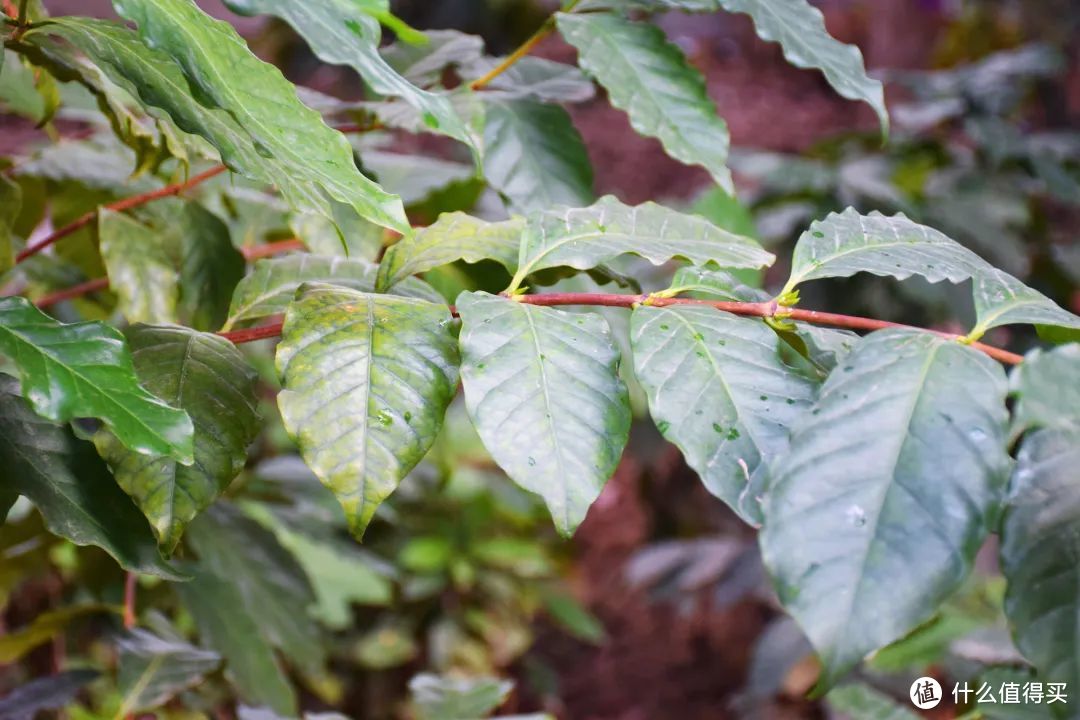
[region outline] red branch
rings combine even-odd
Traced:
[[[109,283],[109,279],[104,277],[91,280],[44,296],[34,303],[39,308],[46,308],[67,300],[108,289]]]
[[[100,277],[43,296],[34,303],[39,308],[44,309],[65,301],[104,290],[110,287],[110,280],[106,277]],[[298,239],[290,239],[268,244],[253,246],[245,246],[241,251],[245,259],[249,262],[304,248],[303,242]]]
[[[779,315],[791,320],[856,330],[876,330],[890,328],[904,328],[927,332],[952,340],[961,340],[963,336],[896,323],[868,318],[808,310],[779,308],[775,302],[758,303],[714,301],[679,298],[651,298],[639,295],[588,293],[550,293],[535,295],[526,295],[515,298],[521,302],[541,306],[561,306],[570,305],[620,307],[629,308],[647,301],[654,306],[663,307],[675,305],[703,305],[738,315],[765,318]],[[223,337],[237,344],[274,337],[280,334],[282,326],[281,321],[245,330],[218,333]],[[1023,361],[1022,356],[986,344],[975,342],[970,345],[1000,362],[1015,365]]]
[[[244,329],[217,333],[222,337],[235,344],[239,344],[277,337],[282,333],[283,324],[280,320],[273,323],[248,329]]]
[[[136,608],[137,574],[133,572],[127,572],[125,578],[124,593],[123,616],[123,624],[125,628],[129,629],[135,626],[136,622]]]
[[[149,192],[133,196],[102,206],[107,209],[119,212],[137,207],[161,198],[178,195],[203,182],[224,172],[227,167],[220,165],[192,177],[185,182],[171,185]],[[65,237],[92,223],[98,215],[98,209],[87,213],[65,226],[56,230],[38,242],[23,249],[16,257],[17,264],[45,249]]]
[[[101,207],[118,212],[128,210],[162,198],[178,195],[226,171],[226,166],[219,165],[192,177],[185,182],[169,185],[160,189],[126,198]],[[92,223],[97,216],[99,208],[80,217],[71,223],[57,230],[33,245],[29,245],[17,254],[15,262],[19,263],[43,250],[63,238]],[[334,127],[339,131],[345,133],[361,133],[379,129],[383,126],[379,123],[349,124]]]
[[[2,0],[2,8],[4,13],[13,20],[18,20],[18,10],[14,3],[10,0]]]
[[[269,257],[288,252],[305,249],[305,245],[303,241],[297,238],[289,239],[261,245],[246,245],[241,248],[241,252],[246,260],[249,262]]]

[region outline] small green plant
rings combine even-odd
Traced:
[[[980,342],[995,327],[1032,324],[1056,339],[1076,340],[1080,319],[941,232],[902,215],[844,209],[810,223],[793,248],[788,279],[773,294],[743,284],[777,259],[754,240],[691,213],[594,197],[588,156],[563,104],[588,98],[596,81],[639,133],[657,138],[673,158],[703,167],[723,192],[732,192],[727,133],[699,74],[649,17],[657,10],[741,12],[798,67],[816,68],[843,97],[869,103],[889,132],[881,85],[866,74],[859,51],[832,38],[807,0],[580,0],[569,2],[508,58],[486,57],[479,39],[451,32],[418,33],[391,16],[387,2],[226,0],[238,14],[276,16],[293,27],[322,61],[356,69],[378,99],[350,103],[298,89],[255,55],[229,24],[209,18],[190,0],[114,0],[125,23],[46,15],[36,0],[4,5],[3,102],[46,125],[58,115],[88,122],[91,132],[9,161],[0,182],[0,350],[7,373],[0,378],[0,507],[17,519],[3,527],[15,582],[42,561],[23,541],[38,520],[18,498],[27,498],[50,531],[78,546],[101,547],[128,572],[116,683],[100,694],[96,710],[121,715],[174,703],[209,711],[228,697],[297,717],[295,680],[328,703],[336,698],[327,659],[342,656],[323,633],[348,627],[351,603],[386,604],[389,584],[338,530],[392,554],[407,577],[393,578],[408,603],[437,597],[449,620],[431,624],[429,611],[385,615],[349,652],[363,664],[403,665],[421,652],[405,637],[420,623],[460,640],[454,653],[435,642],[423,654],[441,669],[500,670],[528,645],[511,637],[492,653],[493,627],[523,629],[541,606],[586,640],[603,637],[596,622],[553,588],[555,545],[537,540],[527,498],[506,498],[499,473],[542,499],[559,534],[572,535],[620,461],[632,423],[631,385],[662,435],[678,447],[709,491],[760,532],[761,551],[781,603],[808,635],[821,662],[820,690],[830,688],[863,660],[929,620],[969,576],[976,551],[996,531],[1007,585],[1004,607],[1020,650],[1046,678],[1080,688],[1076,527],[1080,520],[1080,344],[1031,349],[1026,356]],[[952,334],[800,306],[807,283],[859,274],[970,285],[975,321],[967,333]],[[0,659],[17,659],[76,616],[112,609],[79,601],[0,640]],[[292,447],[343,508],[344,528],[309,482],[273,478],[247,462]],[[388,152],[387,130],[440,134],[456,142],[458,161]],[[555,31],[577,49],[580,68],[527,57],[537,42]],[[472,429],[482,444],[482,480],[462,475]],[[509,692],[494,684],[477,708],[445,717],[484,716]],[[137,575],[156,606],[168,615],[136,611]],[[80,565],[54,548],[55,560],[74,574]],[[381,48],[381,25],[394,29],[398,42]],[[75,688],[91,674],[55,678]],[[667,283],[648,267],[676,268]],[[365,580],[342,590],[341,577]]]

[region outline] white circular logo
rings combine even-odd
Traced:
[[[916,708],[923,709],[930,709],[935,707],[942,701],[942,689],[940,684],[934,679],[930,677],[920,677],[913,682],[909,692],[911,701]]]

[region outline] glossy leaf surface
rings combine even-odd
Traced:
[[[4,488],[26,497],[37,507],[50,531],[78,545],[94,545],[102,548],[128,570],[179,579],[183,576],[162,560],[148,524],[134,504],[117,486],[90,444],[77,440],[68,429],[53,424],[36,415],[19,395],[17,380],[0,374],[0,461],[6,469]]]
[[[162,547],[170,552],[179,541],[187,523],[214,501],[244,467],[248,446],[259,432],[255,374],[237,348],[221,337],[176,326],[135,325],[128,330],[127,339],[133,355],[135,370],[142,386],[164,401],[188,412],[194,424],[194,463],[186,467],[167,457],[149,458],[129,451],[109,433],[99,433],[95,440],[100,453],[111,465],[117,481],[148,517]]]
[[[436,222],[393,245],[389,248],[378,269],[378,289],[382,292],[413,275],[460,260],[473,263],[488,259],[498,262],[512,272],[516,269],[524,223],[520,218],[499,222],[487,222],[463,213],[443,213]]]
[[[641,134],[658,138],[669,155],[684,163],[703,166],[720,186],[729,191],[734,187],[726,164],[730,139],[728,130],[707,94],[703,77],[688,62],[680,50],[668,41],[660,29],[649,24],[632,22],[615,15],[559,13],[556,17],[559,30],[564,38],[579,51],[579,65],[605,87],[612,105],[626,112],[634,129]]]
[[[823,685],[830,685],[871,651],[894,641],[925,620],[968,574],[975,554],[989,530],[1011,464],[1005,449],[1005,378],[1000,366],[974,349],[921,332],[887,329],[863,338],[827,380],[812,411],[795,425],[790,450],[773,467],[760,545],[782,603],[800,624],[816,648],[824,666]]]
[[[249,136],[259,154],[287,165],[291,176],[314,185],[334,199],[352,206],[359,215],[386,226],[408,233],[408,225],[399,199],[388,194],[360,173],[353,162],[351,148],[345,137],[326,126],[319,114],[299,102],[294,86],[281,75],[280,71],[255,57],[231,25],[211,18],[189,0],[114,0],[114,5],[121,16],[137,25],[140,36],[147,44],[169,55],[183,72],[202,105],[224,109]],[[232,82],[226,78],[244,77],[244,82]]]
[[[904,279],[918,274],[932,282],[948,281],[958,283],[989,270],[990,266],[976,254],[938,231],[915,222],[902,215],[888,216],[875,212],[863,216],[851,208],[839,213],[831,213],[825,220],[815,221],[799,239],[794,252],[791,275],[783,292],[791,291],[799,284],[808,280],[831,277],[847,277],[861,272]]]
[[[760,525],[761,515],[758,497],[770,464],[787,448],[790,429],[815,399],[816,386],[783,364],[779,355],[779,337],[761,320],[742,318],[706,307],[680,306],[665,308],[641,306],[632,313],[631,337],[636,375],[648,394],[650,415],[663,435],[681,449],[689,466],[698,473],[708,490],[729,504],[744,520]]]
[[[1044,429],[1025,437],[1020,451],[1007,502],[1000,550],[1002,570],[1008,582],[1004,608],[1012,628],[1017,646],[1047,680],[1072,684],[1080,682],[1080,644],[1077,640],[1080,622],[1080,569],[1075,561],[1080,548],[1080,432]]]
[[[292,0],[228,0],[227,5],[236,12],[247,15],[270,14],[280,18],[290,25],[303,37],[317,57],[326,63],[351,67],[358,72],[376,93],[401,98],[417,109],[429,127],[467,144],[473,143],[469,131],[448,99],[435,93],[425,91],[397,73],[378,52],[381,38],[379,22],[372,14],[364,12],[363,4],[348,0],[321,0],[310,2],[296,2]]]
[[[21,375],[23,394],[41,416],[57,422],[80,418],[99,418],[127,446],[144,455],[167,455],[189,465],[192,461],[193,426],[187,414],[160,401],[139,385],[124,338],[117,330],[98,322],[62,324],[41,312],[22,297],[0,298],[0,350],[12,360]]]
[[[462,378],[468,412],[487,450],[517,484],[543,497],[560,532],[567,536],[573,532],[614,471],[626,442],[630,423],[627,390],[617,374],[619,354],[603,317],[533,306],[482,293],[462,293],[455,304],[461,317]]]
[[[122,312],[129,322],[162,323],[176,322],[179,296],[179,273],[176,268],[177,264],[163,235],[123,214],[101,209],[98,218],[98,232],[101,254],[110,279],[110,286],[117,294]]]
[[[980,335],[990,329],[1009,324],[1025,324],[1048,325],[1080,332],[1080,317],[1063,309],[1043,294],[1025,285],[1015,278],[1001,270],[989,268],[975,279],[974,293],[977,322],[972,334]]]
[[[118,2],[133,18],[154,19],[153,27],[142,31],[142,37],[161,40],[150,48],[135,32],[115,23],[87,18],[58,18],[23,37],[49,53],[49,36],[60,37],[91,57],[113,82],[128,91],[148,107],[165,113],[180,129],[204,138],[214,146],[230,169],[274,186],[298,209],[314,209],[329,217],[334,217],[327,194],[353,207],[364,217],[401,230],[407,229],[401,205],[356,171],[347,139],[326,127],[316,113],[303,107],[279,72],[255,59],[231,29],[218,21],[212,21],[193,4],[180,0],[170,0],[167,7],[158,3]],[[234,77],[238,66],[269,79],[266,83],[244,83],[244,89],[265,94],[262,100],[234,113],[238,87],[225,86],[219,99],[187,74],[191,72],[210,83],[212,77]],[[266,103],[279,101],[290,107],[287,118],[293,122],[280,126],[277,107],[267,111]],[[293,142],[297,132],[310,132],[313,145]],[[295,156],[308,146],[321,150],[306,161]],[[182,68],[169,51],[190,51]],[[356,182],[351,190],[341,184]],[[212,103],[201,102],[205,97],[214,98]],[[276,127],[266,130],[268,119]],[[199,100],[193,94],[193,87],[198,88]]]
[[[289,257],[266,259],[257,262],[252,272],[239,283],[233,296],[226,327],[232,327],[238,323],[283,313],[296,294],[297,289],[304,283],[323,283],[364,292],[374,292],[377,274],[382,268],[363,260],[302,254]],[[441,303],[441,297],[422,281],[406,279],[395,287],[394,294]]]
[[[285,388],[277,399],[286,426],[297,441],[305,461],[340,500],[353,533],[360,537],[378,506],[420,460],[435,440],[446,408],[456,391],[458,354],[447,307],[419,300],[370,294],[324,286],[306,286],[288,310],[277,354],[277,366]]]
[[[702,218],[677,212],[651,202],[629,207],[611,196],[606,196],[592,206],[585,208],[556,208],[535,214],[528,219],[520,247],[517,272],[514,281],[515,287],[530,273],[548,268],[566,266],[578,269],[589,269],[627,253],[639,255],[658,265],[675,257],[685,258],[695,264],[714,262],[723,267],[758,268],[771,264],[774,258],[751,239],[720,229]]]
[[[521,213],[546,209],[557,204],[578,207],[589,204],[593,197],[593,175],[583,141],[566,111],[560,107],[531,101],[490,101],[486,105],[484,140],[484,174],[490,184],[504,197],[511,211]]]
[[[1035,350],[1026,356],[1024,362],[1013,370],[1010,380],[1012,394],[1018,397],[1013,412],[1013,434],[1040,427],[1080,432],[1080,344],[1068,344],[1049,350]]]

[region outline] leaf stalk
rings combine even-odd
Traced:
[[[527,55],[543,40],[555,30],[555,20],[553,16],[548,18],[526,41],[495,67],[483,76],[474,80],[469,83],[469,88],[475,91],[483,88]],[[580,0],[574,0],[564,6],[560,12],[571,12]]]

